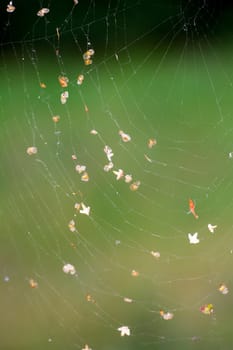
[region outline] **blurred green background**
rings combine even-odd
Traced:
[[[210,2],[155,1],[153,5],[147,1],[80,1],[75,8],[72,1],[43,3],[35,1],[30,8],[25,0],[15,4],[15,13],[1,12],[1,90],[0,94],[1,190],[1,279],[0,284],[2,300],[0,349],[82,349],[87,343],[91,349],[231,349],[233,341],[231,329],[232,319],[232,225],[233,161],[229,155],[233,150],[232,86],[231,7],[223,2]],[[133,193],[123,179],[117,182],[114,173],[102,170],[107,161],[103,148],[108,144],[113,150],[114,170],[120,168],[141,182],[139,189]],[[78,164],[86,165],[91,181],[83,183],[74,167]],[[74,205],[81,202],[91,206],[90,218],[75,211]],[[82,56],[88,48],[94,48],[93,64],[85,67]],[[198,308],[207,303],[214,304],[214,312],[212,316],[202,315]],[[187,214],[189,197],[195,201],[198,220]],[[73,264],[78,272],[75,276],[65,275],[61,268],[67,263]],[[190,245],[187,235],[198,231],[200,240],[199,245]],[[131,330],[131,337],[121,337],[117,328],[126,324]],[[159,315],[160,310],[174,312],[174,319],[165,322]],[[58,75],[65,75],[70,79],[67,89],[61,88],[58,82]],[[131,135],[132,141],[126,144],[119,138],[119,129]],[[36,16],[38,9],[49,6],[50,12],[43,19]],[[70,92],[67,104],[61,105],[60,94],[66,90]],[[230,293],[222,296],[217,287],[225,282]],[[26,151],[29,146],[36,146],[39,152],[29,157]],[[70,220],[75,220],[77,232],[70,232],[68,227]],[[213,235],[207,229],[208,223],[219,225]],[[149,138],[156,138],[157,144],[150,150],[147,145]],[[78,74],[85,75],[82,86],[77,85]],[[161,255],[159,259],[153,257],[150,251],[159,251]],[[51,118],[56,115],[61,116],[59,122],[55,124]],[[30,288],[31,279],[38,284],[37,288]],[[98,135],[89,134],[92,129],[97,129]],[[133,269],[140,274],[136,277],[131,276]],[[132,303],[123,302],[125,297],[132,299]]]

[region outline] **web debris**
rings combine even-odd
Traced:
[[[198,239],[198,233],[196,232],[192,234],[190,233],[188,233],[188,237],[190,244],[197,244],[201,241]]]
[[[119,331],[121,336],[126,336],[124,335],[130,336],[130,332],[131,334],[129,327],[127,326],[122,326],[118,328],[118,332]]]

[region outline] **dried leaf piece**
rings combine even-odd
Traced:
[[[223,283],[221,284],[220,285],[218,289],[220,293],[224,295],[228,294],[229,290],[227,286]]]
[[[85,59],[84,62],[85,65],[87,66],[92,64],[94,62],[90,59]]]
[[[69,79],[65,76],[59,76],[58,79],[59,82],[61,87],[63,87],[63,88],[68,86]]]
[[[75,232],[76,231],[75,222],[74,220],[71,220],[68,225],[69,229],[71,232]]]
[[[7,11],[9,13],[13,13],[15,11],[16,7],[12,5],[14,4],[13,3],[11,0],[7,6],[6,12]]]
[[[210,315],[214,312],[213,305],[214,304],[206,304],[202,306],[201,305],[200,310],[201,312],[206,315]]]
[[[46,84],[42,82],[40,82],[40,87],[44,89],[46,88]]]
[[[149,139],[147,144],[148,146],[148,148],[152,148],[153,146],[157,144],[157,143],[156,139]]]
[[[138,277],[139,276],[139,272],[135,270],[132,270],[131,272],[131,276],[136,277]]]
[[[125,133],[121,130],[119,131],[119,135],[120,135],[123,142],[127,142],[131,141],[131,139],[130,135],[129,135]]]
[[[38,284],[35,280],[31,279],[30,278],[29,283],[30,287],[33,288],[37,288],[38,286]]]
[[[95,53],[94,49],[89,49],[86,53],[91,56],[93,56]]]
[[[86,297],[86,301],[90,302],[95,303],[95,299],[89,294],[87,294]]]
[[[87,172],[84,172],[82,176],[81,177],[81,181],[86,182],[90,181],[89,180],[89,176]]]
[[[60,116],[56,115],[58,116],[53,116],[52,119],[54,123],[55,123],[59,122],[60,118]]]
[[[131,191],[135,191],[138,190],[138,189],[140,185],[140,181],[137,181],[135,182],[130,185],[130,189]]]

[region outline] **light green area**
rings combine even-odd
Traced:
[[[229,349],[232,341],[231,325],[232,321],[231,303],[232,267],[232,161],[227,154],[232,151],[232,53],[202,47],[201,49],[165,52],[146,48],[135,53],[121,51],[117,60],[115,56],[104,58],[101,53],[96,53],[95,65],[84,68],[81,55],[65,52],[63,56],[64,66],[59,66],[50,51],[37,51],[38,59],[33,66],[27,54],[23,63],[19,57],[5,56],[2,65],[2,85],[0,109],[1,185],[1,293],[2,297],[1,324],[1,347],[5,349],[80,349],[87,343],[93,349]],[[114,175],[103,171],[103,167],[107,162],[103,150],[105,143],[113,149],[115,169],[122,168],[142,183],[137,192],[132,192],[123,181],[117,182]],[[70,96],[66,105],[60,105],[59,97],[61,92],[57,79],[60,72],[66,72],[70,80],[69,89]],[[86,164],[90,179],[88,183],[80,182],[80,176],[74,169],[76,163]],[[81,201],[91,206],[90,218],[75,213],[74,204]],[[79,276],[67,276],[61,271],[65,262],[73,263]],[[214,316],[201,315],[198,308],[205,303],[214,304]],[[187,214],[189,197],[195,200],[199,220]],[[122,325],[131,327],[132,337],[122,339],[116,329]],[[199,232],[200,243],[194,247],[188,243],[187,233]],[[160,308],[175,313],[172,321],[163,321],[159,315]],[[132,139],[130,143],[121,143],[118,133],[119,129],[129,133]],[[229,286],[230,294],[223,296],[216,290],[223,281]],[[78,233],[70,232],[67,225],[72,218],[77,222]],[[38,155],[28,156],[25,149],[30,146],[38,146]],[[77,86],[75,77],[84,72],[85,78],[83,86]],[[157,139],[157,145],[151,150],[146,146],[150,137]],[[214,235],[208,232],[207,223],[219,225]],[[32,278],[39,283],[37,289],[30,288],[28,281]],[[161,257],[158,261],[149,253],[153,250],[160,251]],[[52,120],[52,115],[60,115],[60,122],[55,126]],[[85,297],[89,292],[97,303],[86,302]],[[135,300],[132,304],[124,303],[123,296]],[[138,277],[130,276],[133,269],[140,272]],[[98,130],[98,135],[89,135],[92,128]],[[46,89],[40,89],[39,81],[47,85]],[[70,158],[75,153],[79,159],[75,162]],[[144,153],[151,159],[151,163],[145,159]],[[7,282],[3,281],[6,276],[11,279]],[[85,104],[90,112],[85,112]]]

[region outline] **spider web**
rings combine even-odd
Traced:
[[[216,3],[171,1],[166,3],[149,4],[145,1],[111,0],[101,2],[81,0],[77,3],[38,2],[30,7],[22,2],[14,4],[16,8],[13,13],[2,12],[1,51],[1,143],[2,157],[1,176],[2,192],[1,201],[2,243],[1,286],[3,298],[2,313],[2,346],[6,349],[36,348],[101,349],[193,348],[218,349],[231,343],[231,306],[232,214],[232,95],[232,53],[223,37],[223,23],[227,23],[227,12]],[[211,315],[202,315],[199,307],[213,303],[214,311]],[[189,244],[188,234],[198,232],[199,245]],[[129,326],[131,335],[121,337],[118,327]],[[189,212],[189,198],[194,202],[198,220]],[[221,283],[227,284],[229,295],[222,295],[218,289]],[[174,314],[173,320],[164,320],[160,310]],[[36,12],[47,7],[50,11],[40,18]],[[69,80],[66,88],[59,85],[59,78]],[[207,224],[218,225],[214,233],[209,232]],[[68,273],[63,268],[70,265],[75,269]],[[83,55],[93,49],[87,60]]]

